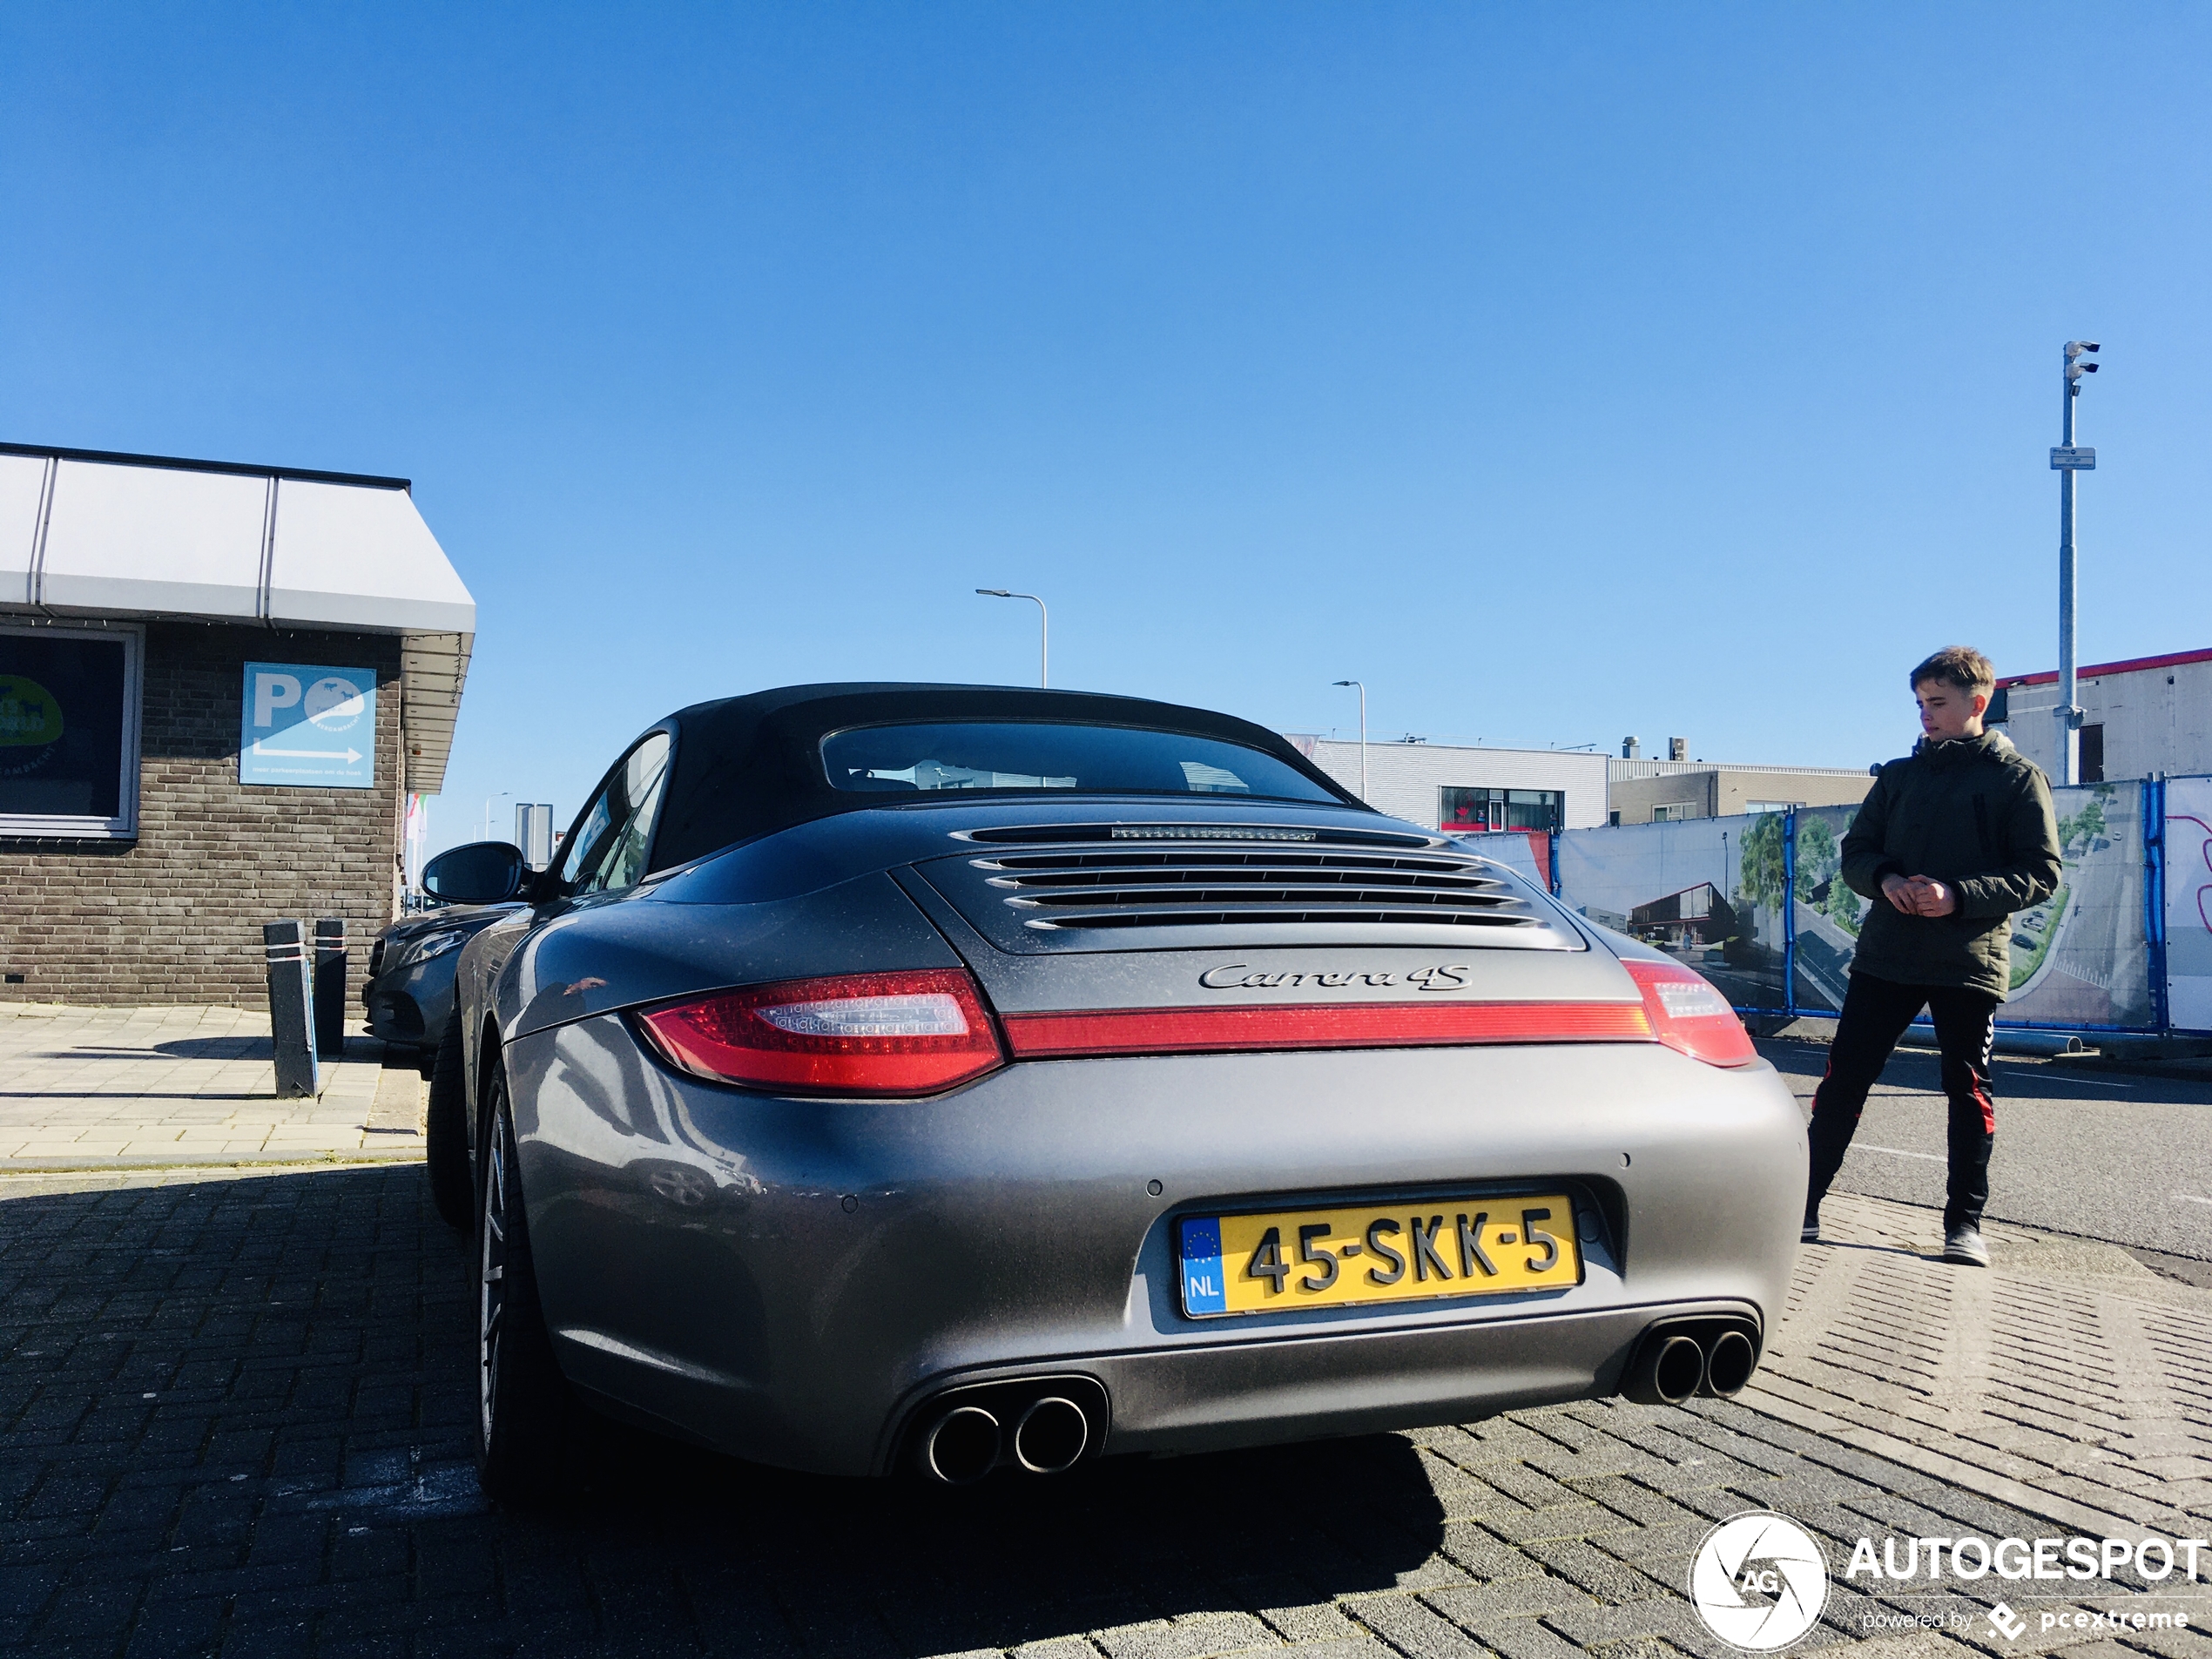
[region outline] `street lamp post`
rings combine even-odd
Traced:
[[[2080,783],[2080,732],[2083,713],[2078,704],[2076,502],[2076,472],[2095,469],[2095,450],[2075,444],[2075,401],[2080,394],[2081,375],[2098,372],[2098,362],[2080,361],[2085,354],[2098,353],[2098,343],[2076,340],[2065,344],[2062,388],[2062,446],[2051,451],[2050,466],[2060,472],[2060,517],[2059,590],[2060,628],[2060,699],[2054,716],[2059,721],[2058,745],[2062,782],[2069,786]]]
[[[1040,687],[1049,687],[1049,616],[1044,601],[1039,596],[1007,590],[979,588],[974,591],[981,596],[1029,600],[1038,604],[1040,610]]]
[[[509,799],[510,792],[498,792],[496,795],[488,796],[485,805],[483,840],[489,841],[493,839],[493,801],[499,799]]]
[[[1366,694],[1363,681],[1347,679],[1332,683],[1337,687],[1358,687],[1359,700],[1360,798],[1364,804],[1368,797],[1366,721]]]

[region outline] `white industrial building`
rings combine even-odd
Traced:
[[[2152,776],[2212,773],[2212,649],[2085,666],[2078,672],[2078,702],[2084,712],[2080,741],[2080,782],[2087,783]],[[2058,675],[2047,671],[2000,678],[1989,720],[2001,725],[2017,748],[2057,781],[2061,775],[2056,709],[2059,704]]]
[[[1737,765],[1686,759],[1622,759],[1583,750],[1527,750],[1396,741],[1366,745],[1366,800],[1377,809],[1427,826],[1460,832],[1563,830],[1773,811],[1793,806],[1856,805],[1871,783],[1868,770]],[[1362,745],[1290,733],[1290,740],[1341,784],[1359,792]]]
[[[1525,750],[1400,742],[1370,742],[1365,745],[1367,784],[1364,798],[1376,809],[1431,827],[1468,833],[1487,830],[1541,830],[1595,827],[1608,822],[1608,757],[1587,751]],[[1315,764],[1356,793],[1361,790],[1362,744],[1286,733]]]

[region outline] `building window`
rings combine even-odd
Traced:
[[[2083,785],[2104,782],[2104,731],[2102,724],[2084,724],[2079,730],[2079,778]]]
[[[1472,832],[1507,830],[1551,831],[1564,829],[1564,792],[1447,786],[1441,789],[1440,827],[1448,830]]]
[[[1696,803],[1685,802],[1656,804],[1651,810],[1651,822],[1683,821],[1694,816],[1702,815]]]
[[[1802,807],[1806,804],[1801,801],[1750,800],[1744,804],[1744,813],[1752,815],[1777,813],[1784,813]]]
[[[0,834],[76,839],[127,839],[136,835],[143,632],[136,628],[97,629],[0,624]]]

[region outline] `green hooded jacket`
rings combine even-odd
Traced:
[[[2040,769],[2019,753],[2000,731],[1975,738],[1918,745],[1911,756],[1883,765],[1843,842],[1841,872],[1849,887],[1874,902],[1863,921],[1853,968],[1899,984],[1975,988],[2005,1000],[2010,988],[2009,915],[2052,897],[2060,880],[2060,851],[2049,786]],[[1942,918],[1899,914],[1881,892],[1882,880],[1892,874],[1930,876],[1956,888],[1958,907]]]

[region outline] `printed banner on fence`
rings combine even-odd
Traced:
[[[1793,990],[1797,1010],[1824,1014],[1840,1010],[1866,901],[1849,887],[1840,875],[1841,843],[1858,809],[1855,806],[1799,809],[1795,815],[1797,882],[1794,900]]]
[[[2011,917],[2011,988],[2000,1022],[2060,1026],[2152,1028],[2155,1022],[2145,921],[2141,785],[2131,781],[2053,790],[2063,856],[2060,886],[2049,900]],[[1870,901],[1850,890],[1840,876],[1841,844],[1856,809],[1821,808],[1797,812],[1794,976],[1797,1007],[1806,1013],[1839,1009],[1858,931]]]
[[[1783,905],[1785,897],[1784,815],[1771,813],[1569,831],[1560,837],[1559,866],[1562,900],[1592,921],[1660,948],[1694,967],[1743,1010],[1784,1010]]]
[[[1699,969],[1743,1011],[1831,1014],[1840,1009],[1867,904],[1840,877],[1841,847],[1857,807],[1800,808],[1794,813],[1794,883],[1785,879],[1784,815],[1777,813],[1570,831],[1561,835],[1558,858],[1563,900],[1594,921],[1662,948]],[[2000,1023],[2147,1029],[2156,1026],[2146,921],[2142,785],[2131,781],[2054,791],[2062,850],[2062,883],[2049,900],[2011,917],[2011,991]],[[2186,1006],[2201,1029],[2212,1028],[2212,867],[2205,860],[2206,833],[2174,834],[2168,871],[2188,863],[2197,873],[2185,891],[2169,873],[2169,935],[2179,940],[2184,922],[2195,932],[2187,947],[2168,946],[2175,1022]],[[2212,825],[2212,779],[2168,783],[2169,812],[2169,823]],[[1791,919],[1789,997],[1784,976],[1785,904]],[[2205,887],[2203,916],[2195,910],[2199,887]]]
[[[1455,839],[1477,855],[1506,866],[1543,891],[1549,892],[1551,883],[1549,833],[1546,831],[1503,831],[1459,836]]]
[[[2165,860],[2167,985],[2169,1024],[2177,1029],[2212,1033],[2212,778],[2172,778],[2165,783]]]

